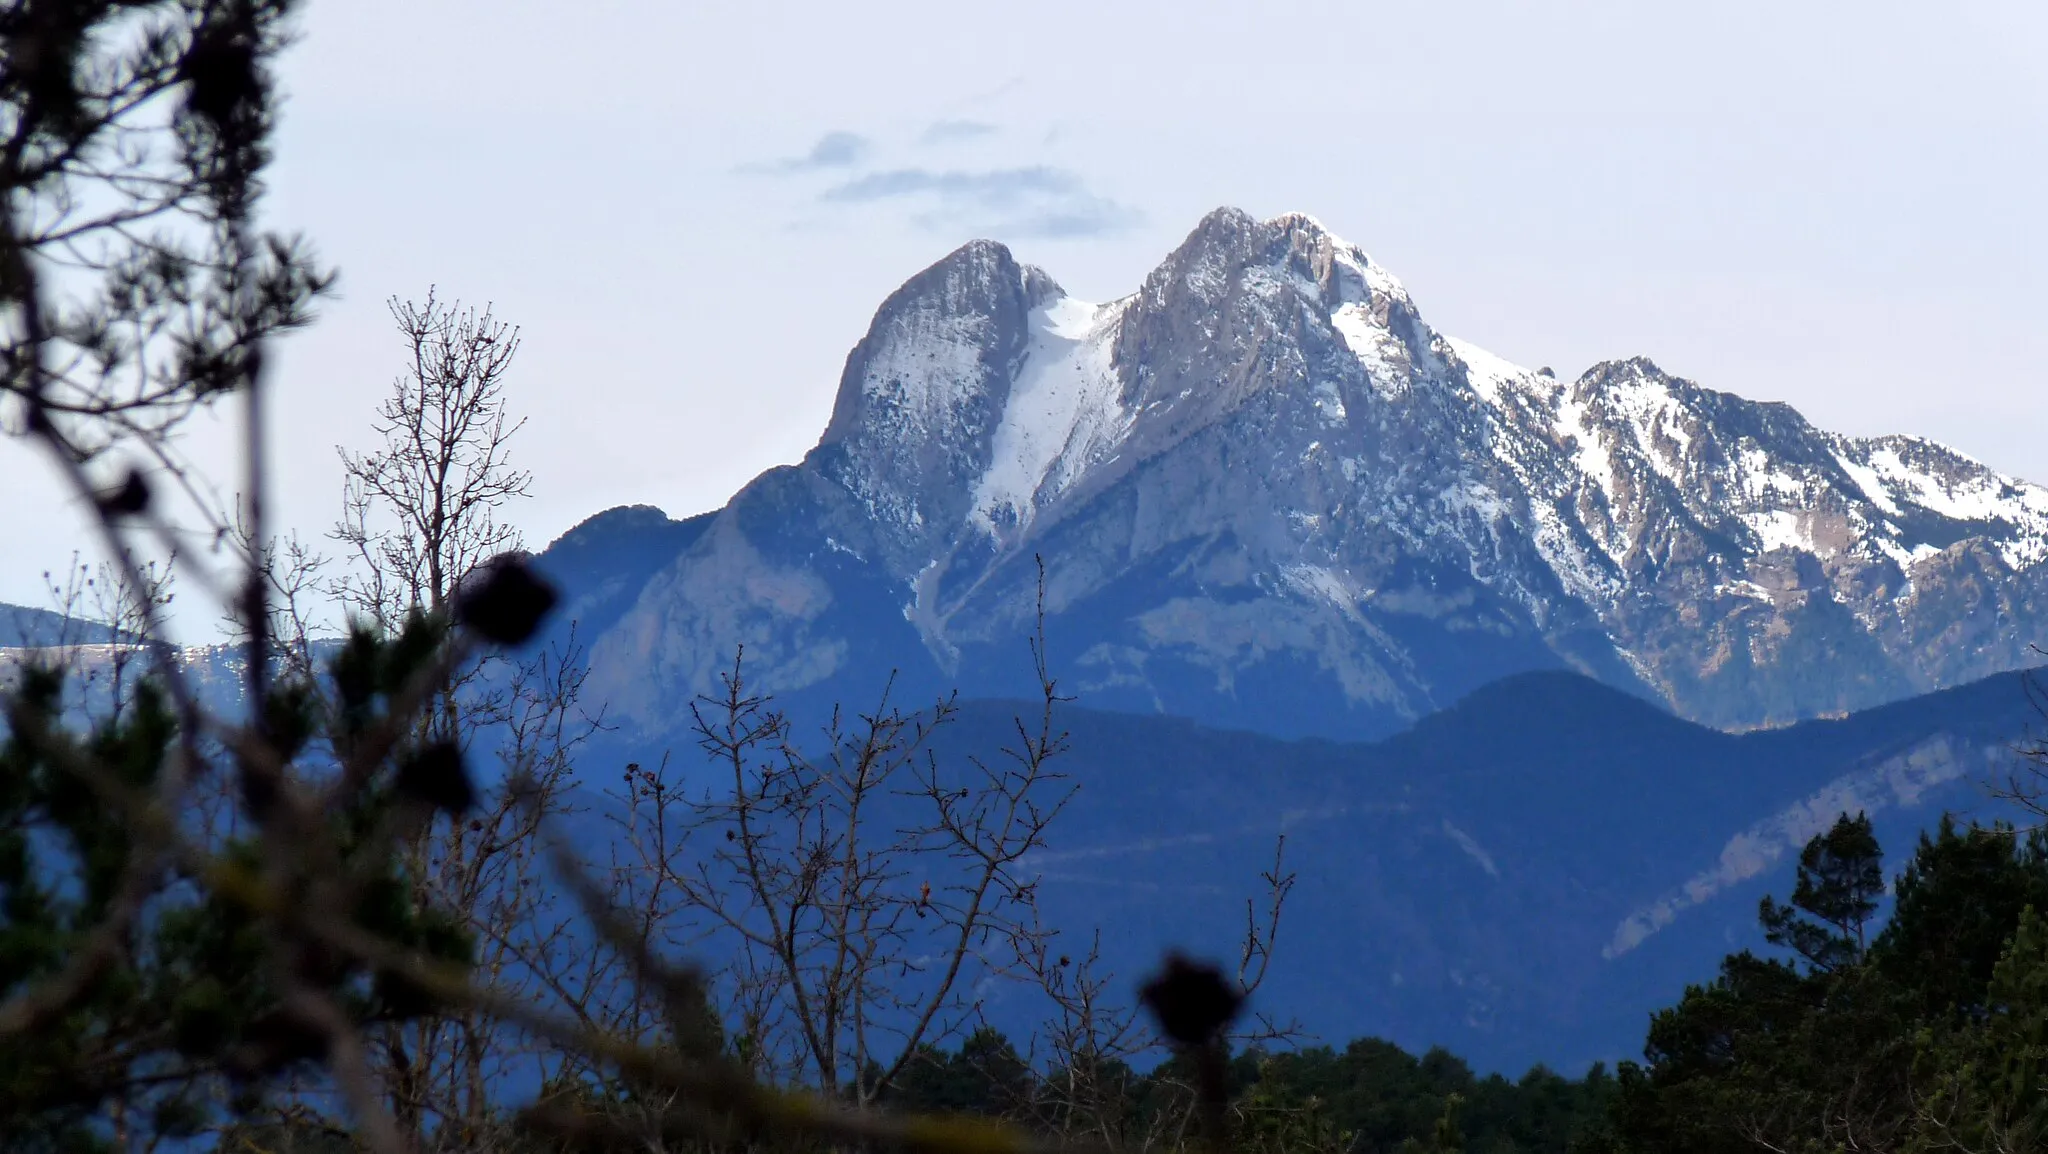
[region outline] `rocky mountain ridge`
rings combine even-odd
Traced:
[[[1641,358],[1603,363],[1570,381],[1514,365],[1431,329],[1400,282],[1365,253],[1301,214],[1260,221],[1226,208],[1210,214],[1131,296],[1099,306],[1080,302],[992,241],[965,245],[892,293],[849,358],[828,429],[804,462],[765,473],[707,522],[593,641],[592,683],[626,722],[657,730],[745,644],[762,684],[784,692],[842,690],[862,670],[898,668],[912,683],[956,684],[970,694],[1013,690],[1043,559],[1047,629],[1064,683],[1090,705],[1176,713],[1273,732],[1355,736],[1385,734],[1497,677],[1528,669],[1571,668],[1717,727],[1742,728],[1855,709],[2026,665],[2048,605],[2048,493],[1917,437],[1849,438],[1816,429],[1790,408],[1700,388]]]

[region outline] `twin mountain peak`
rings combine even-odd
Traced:
[[[663,730],[728,667],[742,642],[755,684],[783,695],[858,696],[894,670],[900,690],[955,686],[972,697],[1028,693],[1041,582],[1047,655],[1062,688],[1097,708],[1156,711],[1281,734],[1363,738],[1393,731],[1497,678],[1531,669],[1572,669],[1716,727],[1743,728],[1850,710],[2024,666],[2048,619],[2048,490],[2001,475],[1945,447],[1914,437],[1851,438],[1816,429],[1790,408],[1705,389],[1639,359],[1600,363],[1572,382],[1517,366],[1431,329],[1397,278],[1302,214],[1262,221],[1225,208],[1212,213],[1125,299],[1087,305],[988,240],[964,245],[892,293],[848,359],[828,429],[802,463],[765,472],[717,512],[679,524],[640,509],[600,514],[552,547],[591,646],[592,685],[630,727]]]

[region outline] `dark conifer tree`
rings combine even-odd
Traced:
[[[1797,952],[1815,971],[1834,972],[1860,960],[1868,947],[1868,927],[1885,890],[1880,849],[1867,815],[1859,811],[1854,818],[1844,812],[1827,832],[1809,841],[1801,853],[1794,891],[1789,904],[1780,904],[1767,895],[1760,903],[1759,916],[1767,942]]]
[[[1893,916],[1873,950],[1874,960],[1893,980],[1916,991],[1922,1014],[1956,1013],[1979,1015],[1992,974],[2027,906],[2048,911],[2048,843],[2039,832],[2020,832],[2005,824],[1959,827],[1946,816],[1932,838],[1923,833],[1913,858],[1897,878]]]

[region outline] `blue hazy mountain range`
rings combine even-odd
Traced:
[[[114,628],[105,624],[47,610],[0,603],[0,648],[32,648],[65,645],[87,645],[108,643],[114,639]]]
[[[1166,715],[1065,706],[1058,715],[1072,749],[1057,765],[1077,791],[1044,849],[1025,864],[1040,879],[1043,910],[1079,952],[1099,928],[1106,962],[1127,997],[1169,947],[1230,960],[1280,834],[1297,883],[1283,919],[1278,961],[1257,1002],[1263,1011],[1302,1022],[1327,1041],[1377,1034],[1412,1048],[1443,1044],[1482,1068],[1518,1072],[1539,1061],[1563,1069],[1638,1055],[1649,1012],[1710,975],[1723,952],[1763,945],[1754,917],[1760,896],[1788,894],[1798,848],[1842,811],[1870,811],[1896,869],[1919,833],[1948,812],[1985,819],[2011,815],[1989,790],[2025,765],[2020,752],[2040,721],[2027,673],[2008,673],[1840,717],[1731,734],[1676,717],[1662,706],[1568,670],[1514,673],[1376,743],[1279,737]],[[970,699],[932,747],[942,761],[991,756],[1014,741],[1017,702]],[[667,734],[611,732],[591,748],[587,763],[606,777],[619,763],[672,756],[686,773],[697,752],[683,712]],[[989,1013],[1006,1030],[1030,1030],[1042,1006],[994,986]],[[801,727],[824,716],[801,692],[782,700]],[[605,835],[595,828],[579,839],[597,851]]]
[[[1648,1018],[1731,949],[1758,944],[1756,900],[1787,891],[1798,846],[1846,809],[1871,811],[1895,868],[1942,811],[1997,816],[1986,786],[2014,769],[2036,719],[2024,674],[2048,623],[2048,492],[1917,437],[1850,438],[1815,428],[1788,407],[1709,390],[1637,358],[1604,362],[1571,379],[1514,365],[1433,330],[1396,277],[1304,215],[1260,221],[1228,208],[1209,215],[1127,298],[1087,305],[993,242],[963,245],[891,294],[848,359],[830,422],[803,461],[764,472],[720,509],[679,521],[643,505],[593,515],[536,558],[565,596],[547,641],[582,646],[586,700],[611,726],[582,762],[594,790],[630,761],[695,758],[688,708],[745,645],[750,672],[804,726],[838,703],[865,707],[889,679],[906,705],[957,688],[966,704],[936,749],[943,758],[994,751],[1034,682],[1026,643],[1042,602],[1050,668],[1068,693],[1075,800],[1032,863],[1050,919],[1078,939],[1095,931],[1127,992],[1169,945],[1227,956],[1279,835],[1298,878],[1261,1006],[1332,1041],[1376,1033],[1411,1047],[1442,1043],[1487,1070],[1633,1056]],[[1008,1029],[1030,1026],[1028,1001],[996,992],[990,1011]],[[578,831],[594,855],[604,835],[596,823]],[[16,613],[25,637],[53,622]]]
[[[1639,1055],[1648,1013],[1712,974],[1722,953],[1763,944],[1754,917],[1762,894],[1787,895],[1799,847],[1843,810],[1871,812],[1895,873],[1918,835],[1946,810],[1987,819],[2007,813],[1986,790],[2020,765],[2016,748],[2039,719],[2019,673],[1839,718],[1732,735],[1705,728],[1571,672],[1512,675],[1378,744],[1285,740],[1164,717],[1069,710],[1070,773],[1080,789],[1038,866],[1052,923],[1082,933],[1099,926],[1116,968],[1134,978],[1172,945],[1230,958],[1279,833],[1298,881],[1282,923],[1278,960],[1260,1004],[1336,1042],[1371,1033],[1414,1047],[1443,1044],[1482,1067],[1517,1072],[1538,1061],[1564,1067]],[[974,703],[941,751],[958,755],[1000,743],[1013,713],[998,703]]]
[[[1039,881],[1042,910],[1076,954],[1098,930],[1114,990],[1127,998],[1169,947],[1230,960],[1280,835],[1297,882],[1282,921],[1276,964],[1255,1005],[1331,1041],[1378,1034],[1414,1049],[1441,1043],[1484,1069],[1517,1073],[1538,1061],[1567,1070],[1637,1054],[1649,1012],[1709,975],[1723,952],[1762,945],[1754,917],[1760,895],[1788,893],[1798,847],[1842,811],[1870,811],[1896,871],[1919,833],[1946,812],[1984,819],[2011,815],[1989,790],[2028,764],[2021,753],[2043,723],[2029,673],[2009,673],[1841,717],[1732,734],[1681,719],[1655,704],[1567,670],[1505,676],[1397,734],[1371,743],[1279,737],[1173,717],[1062,706],[1056,716],[1071,750],[1052,764],[1076,792],[1043,848],[1022,864]],[[666,754],[686,778],[698,753],[681,720],[668,735],[604,733],[578,761],[585,816],[569,832],[587,859],[605,861],[607,789],[624,761],[656,762]],[[992,755],[1013,741],[1018,702],[968,699],[931,747],[943,765]],[[990,1018],[1021,1036],[1044,1009],[1024,990],[990,986]],[[202,684],[230,707],[236,679],[201,661]],[[821,720],[795,707],[799,725]],[[601,610],[601,598],[569,600]]]
[[[1985,784],[2012,769],[2033,717],[2022,679],[2048,616],[2048,492],[1917,437],[1850,438],[1815,428],[1786,405],[1751,401],[1673,377],[1642,357],[1601,363],[1571,379],[1514,365],[1434,330],[1391,273],[1305,215],[1261,221],[1227,208],[1211,214],[1127,298],[1089,305],[989,241],[964,245],[892,293],[848,358],[830,423],[802,462],[766,471],[722,508],[680,522],[646,506],[599,513],[540,554],[589,657],[587,689],[614,727],[594,756],[620,761],[693,756],[687,709],[745,645],[751,675],[800,720],[871,702],[887,678],[903,702],[955,688],[968,700],[951,752],[1001,742],[1009,701],[1033,687],[1025,641],[1042,604],[1051,668],[1071,694],[1077,800],[1038,862],[1057,925],[1105,929],[1114,964],[1132,980],[1170,943],[1227,952],[1279,832],[1300,875],[1267,1002],[1333,1040],[1375,1032],[1409,1045],[1443,1043],[1490,1069],[1632,1055],[1648,1015],[1756,935],[1757,897],[1787,891],[1796,848],[1843,810],[1870,809],[1897,863],[1944,809],[1991,815]]]

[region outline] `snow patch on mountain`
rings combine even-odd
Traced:
[[[1740,450],[1735,456],[1741,494],[1751,502],[1768,502],[1781,499],[1799,501],[1805,494],[1805,484],[1798,478],[1778,467],[1771,454],[1763,447],[1751,445]]]
[[[1442,822],[1442,830],[1457,846],[1478,864],[1490,876],[1497,879],[1501,876],[1500,870],[1491,855],[1469,834],[1445,818]]]
[[[1591,421],[1588,399],[1580,393],[1568,392],[1558,405],[1553,430],[1559,444],[1572,446],[1570,460],[1580,474],[1594,483],[1607,507],[1612,508],[1619,485],[1620,477],[1614,458],[1600,432]],[[1618,562],[1620,555],[1610,546],[1609,556]]]
[[[1384,398],[1400,394],[1400,383],[1405,375],[1403,361],[1407,351],[1374,315],[1370,304],[1366,302],[1346,303],[1333,311],[1330,318],[1331,324],[1360,362],[1375,390]]]
[[[1374,390],[1384,398],[1399,397],[1412,382],[1413,370],[1407,345],[1389,327],[1388,318],[1396,307],[1412,308],[1405,286],[1360,248],[1329,233],[1304,213],[1281,219],[1297,221],[1321,235],[1328,246],[1337,295],[1329,311],[1329,323],[1360,362]],[[1321,295],[1320,287],[1309,281],[1298,284],[1303,295],[1313,300]]]
[[[1410,297],[1403,283],[1382,265],[1372,259],[1364,249],[1337,236],[1313,216],[1303,213],[1292,213],[1276,219],[1273,224],[1293,227],[1308,235],[1321,237],[1328,244],[1331,259],[1338,273],[1339,302],[1345,304],[1361,303],[1383,309],[1392,304],[1411,305]],[[1353,282],[1361,282],[1366,291],[1364,296],[1356,296],[1349,289]]]
[[[1534,524],[1533,540],[1540,554],[1568,593],[1586,602],[1595,604],[1613,598],[1621,587],[1613,571],[1599,564],[1579,542],[1556,507],[1542,502],[1532,502],[1530,511]]]
[[[1533,375],[1530,371],[1477,346],[1456,338],[1446,337],[1444,342],[1466,366],[1468,383],[1486,404],[1497,408],[1504,403],[1510,390],[1518,390],[1525,379]]]
[[[1760,552],[1768,553],[1781,549],[1792,549],[1818,554],[1819,549],[1806,529],[1799,514],[1791,510],[1773,509],[1743,515],[1742,520],[1757,537]]]
[[[1665,382],[1650,379],[1638,372],[1609,388],[1605,396],[1609,409],[1626,420],[1634,444],[1642,450],[1644,458],[1659,475],[1675,483],[1683,483],[1685,479],[1683,466],[1693,435],[1687,426],[1690,413]]]
[[[1855,460],[1838,450],[1834,455],[1835,461],[1856,484],[1867,499],[1882,512],[1891,517],[1900,516],[1901,509],[1892,495],[1883,478],[1875,468]]]
[[[1338,609],[1349,618],[1359,619],[1360,615],[1357,607],[1358,595],[1351,587],[1346,577],[1326,566],[1300,564],[1283,567],[1280,574],[1283,582],[1300,593],[1325,601]]]
[[[990,535],[1029,525],[1040,502],[1055,497],[1092,464],[1108,456],[1131,429],[1133,414],[1123,403],[1122,383],[1111,357],[1118,323],[1128,302],[1100,306],[1063,296],[1032,311],[1030,344],[992,440],[991,463],[976,485],[970,519]]]
[[[1889,437],[1858,444],[1870,473],[1895,504],[1902,501],[1951,520],[1968,523],[2005,526],[2007,531],[1996,536],[1997,548],[2007,563],[2017,569],[2048,559],[2048,489],[2000,474],[1955,451],[1915,438]]]

